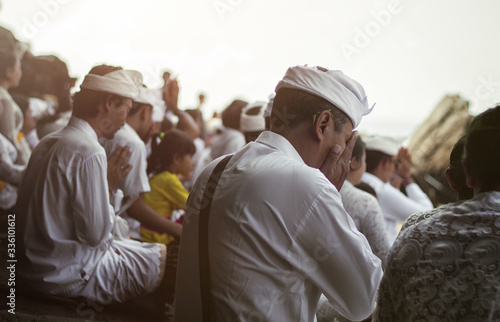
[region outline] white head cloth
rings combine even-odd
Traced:
[[[143,104],[151,105],[153,109],[153,113],[152,117],[154,122],[162,122],[165,116],[166,107],[162,100],[158,99],[157,90],[155,89],[150,89],[145,87],[141,87],[139,92],[139,96],[133,100],[136,102]]]
[[[91,74],[86,75],[83,82],[79,87],[108,93],[130,98],[136,98],[139,94],[139,90],[142,85],[142,76],[139,72],[131,70],[118,70],[109,73],[103,76]]]
[[[257,102],[250,104],[246,105],[242,110],[240,118],[240,123],[241,129],[245,132],[254,132],[261,131],[265,130],[265,122],[264,113],[267,106],[267,102]],[[254,115],[248,115],[247,112],[254,108],[259,108],[258,114]]]
[[[288,69],[282,80],[280,80],[275,90],[276,94],[282,88],[289,88],[302,90],[322,98],[328,101],[347,114],[353,124],[353,128],[356,128],[360,123],[362,116],[369,114],[374,107],[368,108],[367,97],[363,88],[359,83],[345,75],[343,72],[336,70],[329,70],[319,67],[295,66]]]
[[[370,136],[362,138],[366,146],[366,150],[373,150],[378,151],[391,156],[395,156],[398,154],[401,144],[395,139],[389,137],[379,136]]]

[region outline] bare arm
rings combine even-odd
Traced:
[[[182,226],[166,218],[159,214],[155,211],[143,201],[143,194],[141,194],[128,209],[127,212],[128,215],[137,220],[146,226],[165,233],[169,234],[179,239],[181,238],[182,232]]]
[[[172,111],[179,119],[178,127],[193,139],[194,139],[200,135],[200,130],[194,119],[186,112],[179,110],[178,105],[179,87],[178,82],[175,78],[174,80],[169,80],[167,86],[167,90],[163,92],[163,97],[167,107],[167,110]]]

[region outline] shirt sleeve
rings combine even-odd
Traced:
[[[325,188],[316,198],[306,214],[297,231],[294,244],[290,250],[290,262],[303,274],[313,282],[330,301],[335,309],[347,318],[354,320],[361,320],[366,318],[372,313],[376,292],[382,275],[381,262],[372,252],[367,240],[356,228],[351,218],[346,212],[338,195],[334,189]]]
[[[415,201],[421,205],[425,206],[429,208],[433,208],[433,204],[429,198],[421,189],[416,183],[410,183],[412,184],[408,184],[405,188],[406,192],[407,193],[409,198]]]
[[[186,205],[189,194],[187,190],[184,187],[181,182],[175,174],[169,174],[165,183],[163,193],[164,197],[177,209],[186,209]]]
[[[113,226],[114,210],[110,203],[106,172],[107,172],[107,160],[105,154],[96,154],[77,164],[73,190],[74,192],[72,205],[75,225],[75,229],[78,240],[93,247],[97,247],[110,238],[110,234]]]
[[[4,146],[7,144],[11,144],[7,139],[1,138],[0,139],[0,180],[5,181],[13,185],[17,186],[20,184],[21,178],[26,166],[22,165],[15,164],[8,154],[8,147]],[[11,147],[15,149],[14,145]]]
[[[141,193],[150,192],[149,180],[147,174],[147,170],[146,149],[144,145],[137,144],[133,141],[126,144],[130,149],[131,153],[128,164],[132,164],[132,168],[131,170],[120,183],[119,187],[123,192],[125,197],[131,197],[134,201]]]
[[[420,189],[417,184],[411,184],[407,186],[410,191],[407,196],[397,189],[388,183],[386,182],[383,193],[377,193],[381,205],[383,205],[384,213],[384,217],[397,221],[404,221],[409,216],[414,213],[426,210],[433,208],[432,204],[427,196]]]

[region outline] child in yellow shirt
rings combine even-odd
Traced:
[[[186,204],[189,193],[184,187],[177,175],[181,175],[185,177],[190,177],[194,168],[194,164],[192,158],[196,150],[193,140],[183,132],[175,129],[166,133],[159,145],[154,148],[148,160],[148,174],[152,175],[149,180],[151,191],[144,195],[144,202],[157,212],[162,215],[168,218],[172,218],[172,211],[179,209],[186,209]],[[155,231],[153,227],[147,227],[143,225],[141,228],[141,233],[142,237],[145,242],[155,242],[168,244],[175,240],[173,236],[168,234]]]

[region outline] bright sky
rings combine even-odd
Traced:
[[[12,30],[18,39],[29,42],[35,54],[56,54],[68,64],[70,74],[81,81],[92,66],[102,62],[141,71],[148,87],[161,87],[161,72],[168,70],[178,77],[181,88],[180,107],[185,108],[196,106],[198,92],[206,93],[205,118],[215,110],[220,111],[236,97],[249,101],[266,100],[289,66],[307,64],[342,70],[363,85],[371,103],[377,103],[374,111],[364,119],[358,129],[369,134],[408,136],[422,123],[445,94],[458,94],[471,101],[471,113],[476,114],[500,101],[500,46],[498,42],[500,2],[493,0],[460,1],[452,0],[309,0],[184,0],[1,0],[0,24]]]

